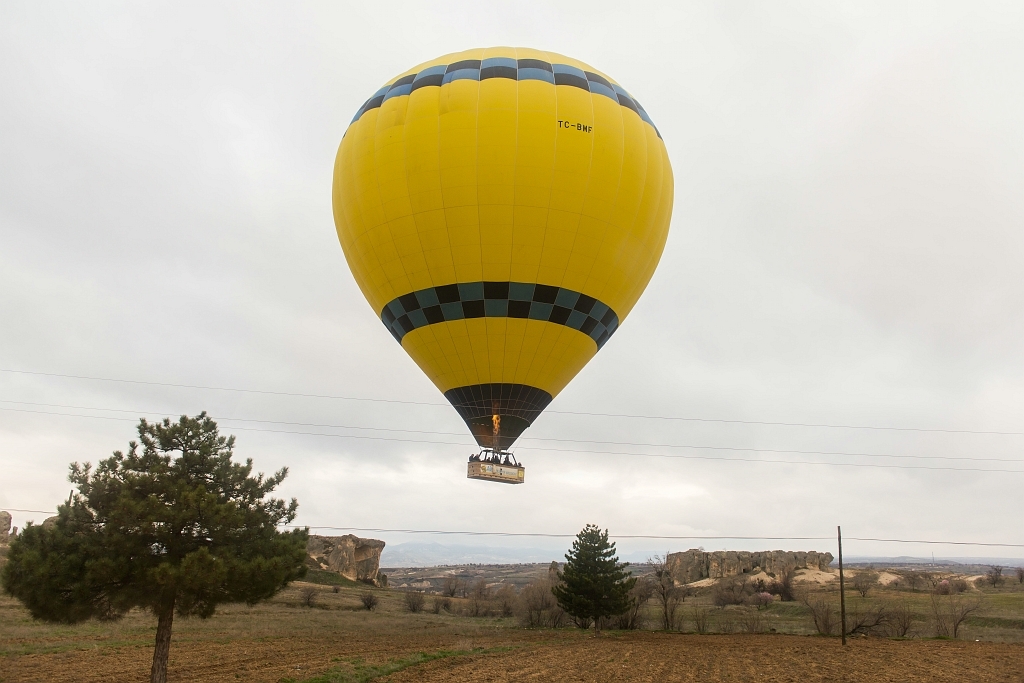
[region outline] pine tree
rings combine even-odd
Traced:
[[[625,570],[629,563],[619,563],[614,543],[610,543],[607,530],[601,531],[597,526],[588,524],[577,536],[570,551],[565,555],[567,562],[563,571],[558,573],[559,583],[552,590],[561,608],[573,617],[578,625],[586,629],[592,621],[595,627],[595,632],[599,632],[601,618],[622,614],[628,610],[630,603],[629,592],[637,581]]]
[[[5,591],[26,605],[33,617],[50,622],[74,623],[89,619],[118,620],[135,606],[152,611],[158,619],[151,682],[165,683],[173,615],[211,617],[219,603],[244,602],[251,604],[269,598],[289,582],[305,575],[307,530],[278,531],[277,526],[294,520],[298,502],[265,497],[288,475],[286,467],[271,476],[252,475],[252,462],[232,463],[234,437],[220,437],[216,423],[204,413],[192,418],[183,415],[177,423],[140,421],[138,432],[141,444],[131,441],[127,453],[117,451],[93,470],[90,464],[71,464],[69,479],[79,490],[59,509],[55,526],[27,526],[11,545],[2,578]]]

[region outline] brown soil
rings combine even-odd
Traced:
[[[380,590],[381,606],[374,612],[358,611],[360,589],[324,590],[313,609],[298,606],[299,587],[293,587],[269,603],[253,607],[227,606],[209,620],[177,620],[175,626],[169,665],[171,681],[249,681],[275,683],[283,679],[303,680],[337,668],[351,672],[357,659],[365,665],[379,665],[423,653],[484,648],[492,651],[451,657],[414,665],[379,681],[508,681],[531,680],[586,681],[757,681],[806,683],[820,681],[1024,681],[1024,643],[1012,643],[856,638],[844,649],[837,638],[787,635],[686,635],[651,632],[608,632],[598,638],[575,629],[527,630],[512,627],[510,620],[405,612],[401,594]],[[156,621],[150,615],[136,611],[117,624],[47,625],[31,620],[25,610],[8,598],[0,598],[0,682],[42,681],[95,683],[148,681]]]
[[[390,676],[389,681],[520,681],[527,680],[660,682],[667,681],[753,681],[806,683],[812,681],[1024,681],[1024,646],[934,641],[890,641],[860,638],[843,648],[837,640],[811,637],[754,635],[706,636],[633,633],[530,646],[517,651],[472,658],[438,660]]]
[[[384,680],[397,681],[509,681],[532,680],[588,681],[766,681],[770,682],[851,681],[1024,681],[1024,646],[1015,644],[857,639],[844,649],[836,639],[794,636],[746,635],[718,636],[673,635],[646,632],[594,635],[575,632],[501,630],[473,634],[431,633],[429,624],[421,624],[421,633],[377,631],[350,633],[339,643],[337,633],[275,639],[271,641],[245,639],[226,642],[177,642],[171,651],[171,681],[278,681],[282,678],[303,679],[335,667],[338,661],[358,657],[374,664],[420,652],[477,647],[510,647],[497,653],[442,659],[406,669]],[[139,646],[5,657],[0,664],[0,681],[147,681],[151,648]]]

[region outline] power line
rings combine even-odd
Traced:
[[[570,533],[507,532],[436,530],[395,529],[300,525],[283,525],[298,528],[367,532],[376,533],[395,533],[480,536],[513,537],[574,538],[578,534]],[[623,539],[682,540],[799,540],[810,541],[831,540],[831,537],[786,537],[764,536],[680,536],[609,534],[612,538]]]
[[[961,456],[919,455],[785,449],[661,443],[633,442],[524,436],[518,442],[530,441],[649,447],[702,450],[767,453],[783,453],[803,455],[831,455],[849,457],[913,459],[918,460],[947,460],[956,461],[1024,463],[1020,458],[996,458]],[[246,422],[277,425],[417,434],[464,437],[464,432],[445,432],[391,428],[380,428],[346,425],[266,420],[219,416],[211,416],[223,422]],[[150,410],[134,410],[3,400],[0,403],[71,409],[139,414],[155,414],[161,412]],[[46,414],[104,418],[103,416],[57,413],[42,411],[22,411]],[[619,454],[611,451],[580,451],[578,452]],[[22,409],[0,407],[0,410],[17,411]],[[518,448],[533,449],[537,447],[521,446]],[[127,418],[105,418],[123,420]]]
[[[1024,470],[1006,469],[884,464],[851,463],[755,458],[721,457],[694,455],[642,453],[615,451],[594,451],[545,447],[522,447],[516,450],[529,450],[549,452],[574,453],[585,455],[608,455],[691,460],[706,460],[718,462],[736,462],[844,467],[969,472],[992,473],[1017,473],[1024,474]],[[464,442],[455,442],[375,436],[340,434],[234,426],[233,430],[322,437],[436,445],[449,445],[476,448]],[[129,421],[131,418],[76,414],[0,407],[5,411],[121,421]]]
[[[585,412],[581,411],[546,410],[550,414],[572,415],[594,417],[641,419],[769,426],[845,429],[961,434],[1019,436],[1024,436],[1024,432],[1008,431],[900,427],[888,426],[764,421],[689,417]],[[223,387],[147,381],[29,371],[0,368],[0,372],[50,377],[168,387],[281,396],[384,403],[438,407],[446,407],[450,404],[435,402],[424,402],[349,396],[261,390],[246,388]]]
[[[465,432],[443,432],[394,428],[379,428],[359,426],[281,421],[230,417],[209,415],[222,422],[248,422],[283,425],[373,431],[427,434],[449,436],[465,436]],[[34,406],[109,412],[128,413],[135,415],[151,415],[175,411],[141,410],[133,410],[70,405],[6,400],[0,399],[0,403]],[[6,410],[17,411],[18,409],[0,407],[0,410]],[[82,417],[104,417],[102,416],[74,415]],[[47,413],[39,411],[44,414],[63,414],[61,413]],[[110,418],[114,419],[125,420],[129,418]]]
[[[477,531],[461,530],[376,528],[286,524],[281,526],[292,528],[300,528],[378,533],[389,533],[507,537],[574,538],[577,534],[570,533]],[[813,537],[809,536],[760,536],[738,535],[667,535],[645,534],[609,534],[611,538],[622,539],[675,540],[753,540],[794,541],[832,541],[832,536]],[[1024,548],[1024,544],[985,542],[885,538],[845,537],[853,541],[910,544]],[[56,511],[45,511],[8,508],[7,511],[47,514],[54,514]]]
[[[298,528],[320,529],[382,533],[396,533],[483,536],[573,538],[578,534],[564,533],[510,532],[398,529],[323,526],[289,525]],[[634,534],[610,534],[611,538],[622,539],[677,540],[755,540],[830,541],[835,539],[831,536],[813,537],[760,536],[672,535]],[[980,542],[885,538],[843,537],[848,540],[867,542],[878,542],[908,544],[945,545],[992,547],[1024,548],[1024,544]]]

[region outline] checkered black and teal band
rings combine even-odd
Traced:
[[[506,317],[539,320],[567,326],[591,337],[600,349],[617,329],[619,322],[617,314],[607,305],[587,295],[565,288],[546,285],[514,282],[472,282],[446,285],[419,290],[399,297],[388,303],[381,312],[381,320],[400,344],[405,334],[427,325],[470,318],[493,317]]]
[[[518,81],[537,80],[556,85],[566,85],[604,96],[633,111],[652,127],[660,139],[660,133],[643,107],[626,90],[595,73],[583,70],[573,66],[534,59],[517,59],[502,57],[495,57],[482,60],[464,60],[450,64],[429,67],[418,73],[405,76],[380,89],[360,107],[352,121],[357,121],[365,112],[380,107],[386,100],[403,95],[408,95],[421,88],[430,86],[439,87],[452,81],[465,79],[480,81],[492,78],[504,78]]]

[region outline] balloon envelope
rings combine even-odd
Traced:
[[[577,60],[557,54],[522,48],[485,48],[443,56],[401,74],[374,93],[357,112],[341,142],[334,171],[333,206],[338,235],[352,273],[368,302],[394,337],[459,412],[482,447],[506,450],[618,329],[651,279],[666,241],[673,202],[673,178],[664,142],[642,105],[610,77]]]

